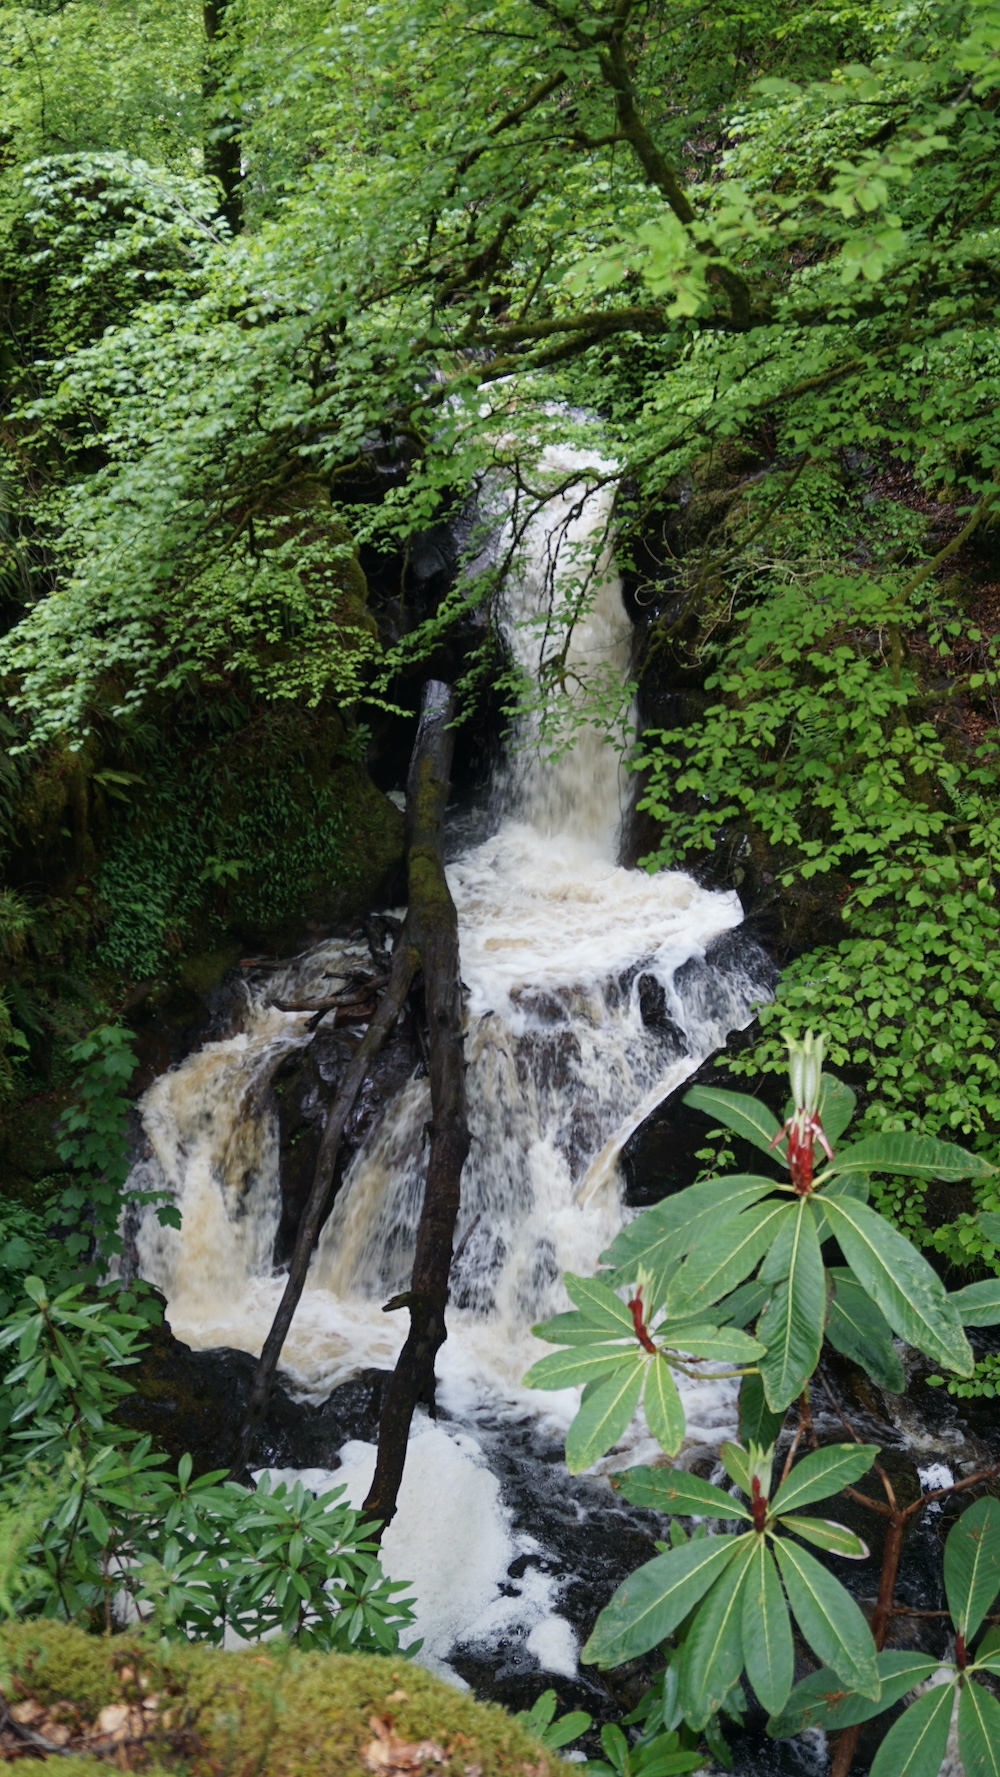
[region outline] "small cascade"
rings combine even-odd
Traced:
[[[574,1410],[574,1392],[538,1397],[521,1388],[522,1375],[542,1349],[529,1332],[533,1322],[565,1305],[561,1271],[590,1271],[624,1219],[616,1156],[638,1123],[738,1027],[768,990],[765,962],[754,945],[729,944],[724,968],[704,961],[713,941],[737,928],[743,915],[736,895],[706,891],[681,872],[650,876],[615,863],[624,789],[619,752],[593,724],[581,723],[573,747],[555,762],[536,747],[530,719],[494,796],[495,831],[454,859],[447,871],[459,916],[472,1148],[465,1168],[448,1340],[439,1360],[443,1408],[464,1424],[458,1453],[475,1467],[468,1428],[507,1414],[560,1433]],[[181,1230],[164,1229],[147,1213],[137,1238],[143,1273],[165,1293],[174,1334],[194,1347],[231,1346],[258,1352],[282,1290],[271,1263],[280,1199],[275,1119],[268,1105],[268,1083],[287,1053],[311,1041],[307,1015],[280,1011],[276,1002],[323,997],[368,959],[357,944],[326,942],[250,986],[241,1033],[206,1046],[154,1083],[141,1105],[150,1152],[137,1184],[169,1189],[182,1209]],[[323,1231],[282,1363],[301,1397],[318,1401],[361,1368],[391,1367],[405,1332],[405,1316],[383,1314],[382,1303],[407,1285],[423,1185],[429,1089],[418,1069],[353,1159]],[[509,646],[525,673],[537,664],[539,612],[558,614],[591,540],[605,532],[610,493],[575,488],[552,499],[527,537],[523,570],[510,596]],[[606,555],[590,563],[592,603],[566,649],[567,674],[625,685],[631,637],[612,563]],[[692,1437],[732,1412],[732,1385],[707,1378],[691,1388]],[[407,1575],[404,1501],[385,1548],[395,1572]],[[554,480],[596,461],[568,450],[545,453]],[[363,1498],[364,1446],[344,1453],[343,1473]],[[536,1647],[566,1644],[559,1628],[536,1635]],[[447,1634],[432,1641],[436,1659],[445,1658]],[[421,1537],[433,1536],[421,1504]]]

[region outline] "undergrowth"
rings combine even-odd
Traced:
[[[732,879],[781,910],[788,956],[774,1003],[760,1008],[759,1041],[726,1063],[737,1076],[783,1073],[786,1039],[822,1021],[831,1059],[861,1090],[865,1133],[905,1130],[962,1138],[993,1161],[1000,1157],[1000,961],[1000,742],[994,717],[1000,639],[969,620],[969,579],[945,581],[911,566],[943,545],[925,513],[870,492],[873,464],[863,476],[814,468],[799,478],[782,520],[727,578],[724,592],[702,600],[698,635],[687,658],[702,668],[709,704],[698,724],[645,734],[637,763],[649,773],[641,806],[662,824],[662,842],[647,867],[699,863],[714,852]],[[873,1179],[872,1199],[879,1209],[949,1267],[1000,1272],[1000,1253],[981,1231],[976,1212],[1000,1208],[996,1187],[984,1180],[947,1208],[926,1183]],[[738,522],[746,525],[762,498],[758,485],[747,494]],[[953,537],[965,516],[948,508],[942,519]],[[829,941],[801,947],[819,929]]]

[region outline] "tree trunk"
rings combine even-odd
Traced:
[[[407,787],[409,906],[407,922],[422,965],[428,1030],[431,1098],[430,1148],[426,1185],[409,1292],[388,1306],[410,1308],[410,1331],[383,1397],[376,1471],[363,1511],[386,1527],[395,1512],[413,1411],[421,1401],[433,1409],[435,1357],[446,1336],[445,1318],[462,1171],[470,1143],[466,1109],[465,1070],[457,917],[444,872],[441,835],[453,746],[449,724],[454,710],[450,689],[432,681],[425,689],[422,714]]]
[[[242,227],[240,192],[242,173],[239,136],[234,132],[218,136],[212,126],[219,129],[221,122],[216,103],[220,84],[214,46],[223,28],[228,0],[204,0],[203,14],[207,51],[204,63],[202,91],[207,113],[203,148],[205,173],[216,180],[222,188],[223,199],[221,209],[235,235]]]
[[[233,1459],[231,1477],[244,1482],[248,1479],[251,1450],[257,1432],[265,1416],[280,1355],[303,1290],[323,1214],[328,1201],[344,1129],[369,1068],[402,1011],[415,972],[416,956],[404,926],[395,945],[388,985],[363,1040],[350,1065],[325,1122],[311,1190],[298,1229],[285,1289],[259,1360]]]
[[[457,918],[443,869],[441,839],[454,741],[448,727],[455,707],[450,688],[433,681],[427,684],[407,782],[408,913],[395,943],[388,985],[327,1116],[310,1193],[301,1219],[282,1299],[261,1353],[231,1469],[233,1479],[247,1480],[254,1439],[265,1415],[279,1359],[301,1295],[331,1187],[344,1129],[368,1069],[398,1019],[418,968],[423,970],[428,1028],[432,1115],[429,1166],[410,1291],[393,1305],[411,1307],[411,1330],[386,1393],[381,1417],[378,1466],[373,1490],[386,1505],[376,1513],[385,1523],[393,1516],[413,1408],[421,1399],[432,1405],[435,1355],[446,1335],[444,1318],[462,1169],[468,1149]]]

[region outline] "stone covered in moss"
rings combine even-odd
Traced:
[[[165,1646],[131,1634],[100,1638],[48,1621],[4,1627],[0,1634],[3,1691],[13,1706],[32,1700],[73,1725],[73,1736],[58,1763],[60,1777],[92,1777],[109,1766],[97,1764],[87,1741],[94,1734],[93,1747],[123,1769],[182,1771],[191,1777],[268,1777],[371,1777],[371,1772],[430,1771],[451,1777],[553,1777],[554,1763],[506,1711],[477,1701],[401,1658],[306,1654],[274,1641],[233,1654],[201,1646]]]

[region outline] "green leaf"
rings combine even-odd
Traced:
[[[108,1521],[93,1498],[88,1498],[84,1507],[84,1514],[89,1528],[99,1544],[106,1546],[110,1543],[112,1535],[111,1527]]]
[[[671,1634],[696,1605],[739,1550],[740,1540],[728,1537],[715,1537],[689,1542],[644,1564],[624,1581],[600,1615],[581,1656],[581,1662],[611,1668],[650,1650]]]
[[[981,1212],[978,1218],[980,1227],[986,1238],[996,1245],[1000,1247],[1000,1212]]]
[[[803,1505],[827,1498],[859,1479],[869,1470],[879,1453],[879,1447],[859,1444],[838,1444],[824,1447],[810,1453],[795,1465],[788,1478],[779,1488],[771,1503],[771,1510],[775,1515],[800,1510]]]
[[[866,1174],[876,1171],[905,1176],[954,1181],[970,1177],[982,1178],[994,1175],[998,1169],[983,1157],[968,1152],[957,1144],[942,1142],[927,1136],[901,1132],[872,1136],[841,1151],[823,1174],[823,1178],[852,1173]]]
[[[757,1281],[770,1287],[788,1276],[791,1260],[791,1251],[797,1222],[799,1218],[804,1200],[794,1196],[790,1201],[786,1201],[781,1216],[776,1224],[773,1242],[760,1269]]]
[[[667,1514],[684,1515],[726,1519],[739,1518],[750,1520],[751,1514],[744,1504],[713,1484],[679,1469],[636,1467],[615,1478],[618,1489],[630,1503]]]
[[[544,1745],[550,1750],[559,1750],[588,1731],[592,1723],[592,1718],[586,1711],[573,1711],[553,1722],[544,1735]]]
[[[848,1085],[835,1076],[824,1072],[821,1076],[818,1109],[819,1119],[832,1147],[850,1123],[854,1113],[856,1102],[855,1094]]]
[[[534,1365],[524,1378],[525,1384],[533,1388],[557,1389],[585,1384],[610,1374],[624,1365],[630,1365],[641,1359],[642,1355],[634,1341],[631,1346],[606,1344],[570,1347],[562,1351],[547,1354]]]
[[[598,1386],[595,1391],[581,1407],[569,1429],[566,1440],[566,1461],[571,1474],[577,1474],[588,1468],[612,1447],[630,1424],[640,1399],[647,1362],[641,1353],[634,1357],[632,1368],[618,1370]]]
[[[771,1447],[776,1441],[786,1414],[773,1412],[767,1403],[762,1376],[748,1374],[741,1382],[739,1397],[739,1439],[744,1446],[754,1443],[766,1449]]]
[[[686,1094],[683,1100],[684,1104],[702,1111],[778,1161],[783,1158],[771,1144],[780,1132],[780,1124],[766,1105],[750,1095],[725,1091],[710,1087],[695,1087]]]
[[[1000,1500],[987,1495],[965,1511],[949,1533],[944,1551],[944,1582],[948,1604],[956,1626],[968,1641],[975,1635],[987,1611],[1000,1591]]]
[[[960,1694],[958,1718],[959,1749],[966,1777],[1000,1777],[1000,1703],[981,1686],[973,1681],[965,1684]]]
[[[1000,1278],[994,1277],[965,1287],[951,1294],[949,1300],[964,1326],[981,1327],[1000,1324]]]
[[[680,1448],[686,1429],[685,1413],[672,1372],[665,1358],[659,1357],[650,1362],[647,1368],[643,1405],[649,1431],[668,1455],[674,1455]]]
[[[731,1220],[774,1190],[777,1181],[753,1175],[734,1175],[687,1188],[639,1215],[621,1231],[602,1258],[624,1274],[635,1274],[640,1267],[658,1283],[658,1301],[672,1272],[705,1232]]]
[[[597,1326],[603,1327],[619,1334],[628,1333],[634,1336],[634,1323],[629,1309],[608,1285],[597,1278],[584,1278],[568,1272],[562,1278],[567,1292],[579,1311]]]
[[[837,1522],[807,1517],[782,1515],[780,1522],[783,1530],[792,1532],[801,1538],[827,1551],[848,1559],[865,1559],[871,1554],[868,1546],[850,1530]]]
[[[727,1474],[739,1486],[746,1496],[750,1498],[752,1485],[750,1457],[748,1451],[737,1444],[727,1441],[720,1446],[720,1456]]]
[[[769,1259],[779,1246],[787,1250],[786,1281],[779,1283],[757,1326],[758,1336],[768,1348],[759,1365],[768,1405],[775,1412],[783,1411],[802,1393],[820,1358],[826,1309],[826,1281],[813,1208],[808,1199],[799,1199],[793,1218],[780,1232]]]
[[[777,1538],[773,1546],[792,1611],[806,1640],[823,1663],[832,1667],[846,1686],[874,1699],[879,1695],[880,1684],[876,1663],[876,1652],[869,1628],[858,1606],[837,1580],[808,1553],[787,1539]]]
[[[749,1363],[763,1356],[765,1347],[759,1340],[736,1328],[692,1328],[687,1333],[682,1327],[674,1328],[674,1323],[667,1322],[655,1328],[655,1337],[674,1350],[692,1357],[730,1363]]]
[[[763,1537],[758,1537],[750,1568],[743,1587],[742,1610],[742,1639],[747,1676],[762,1706],[771,1714],[781,1709],[788,1699],[794,1676],[794,1647],[787,1608],[776,1565]]]
[[[871,1777],[939,1777],[947,1746],[955,1697],[955,1685],[937,1686],[919,1698],[893,1726],[880,1745],[871,1769]]]
[[[742,1633],[743,1608],[742,1597],[743,1587],[760,1539],[752,1533],[739,1539],[739,1552],[719,1578],[700,1606],[686,1637],[680,1663],[680,1701],[685,1720],[692,1728],[701,1729],[720,1708],[732,1687],[738,1680],[744,1664]]]
[[[610,1329],[599,1325],[579,1311],[573,1310],[559,1314],[531,1328],[534,1336],[552,1344],[565,1345],[577,1345],[607,1342]]]
[[[836,1267],[828,1273],[834,1284],[825,1333],[833,1347],[866,1370],[875,1381],[892,1393],[902,1393],[905,1387],[905,1376],[902,1364],[893,1344],[891,1327],[848,1267]]]
[[[770,1287],[753,1280],[740,1286],[715,1309],[715,1314],[720,1323],[727,1321],[739,1328],[745,1328],[755,1321],[766,1305],[770,1295]]]
[[[703,1237],[668,1285],[667,1312],[672,1315],[705,1308],[729,1292],[747,1276],[770,1245],[787,1205],[779,1202],[755,1207]]]
[[[914,1653],[892,1650],[878,1654],[877,1661],[882,1690],[876,1701],[844,1687],[836,1674],[827,1666],[810,1675],[795,1687],[781,1711],[768,1722],[768,1736],[778,1739],[789,1738],[812,1726],[837,1730],[870,1720],[896,1703],[918,1684],[926,1682],[939,1668],[941,1660]]]
[[[844,1198],[835,1200],[825,1196],[823,1203],[831,1231],[838,1241],[852,1271],[898,1335],[947,1368],[961,1375],[971,1375],[975,1361],[957,1314],[949,1302],[943,1284],[923,1256],[882,1217],[866,1205]]]
[[[616,1769],[623,1773],[629,1770],[629,1746],[624,1734],[616,1724],[607,1724],[601,1730],[601,1744],[606,1755]]]

